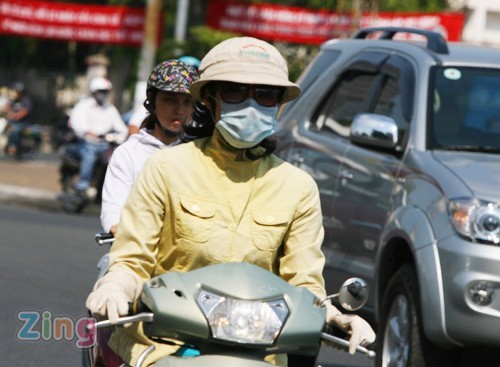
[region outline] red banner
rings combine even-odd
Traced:
[[[0,0],[0,34],[7,34],[68,41],[117,44],[140,46],[144,37],[143,30],[145,9],[122,6],[110,6],[75,4],[59,2],[22,0]]]
[[[353,32],[353,17],[348,14],[338,14],[334,12],[323,10],[311,10],[297,7],[268,4],[262,3],[252,4],[230,0],[210,0],[207,19],[207,25],[220,30],[230,31],[263,39],[284,41],[303,44],[320,44],[329,39],[343,37]],[[367,13],[360,16],[360,27],[385,26],[397,26],[439,31],[450,41],[460,40],[465,17],[463,13],[379,13],[375,16]]]

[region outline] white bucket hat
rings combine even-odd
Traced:
[[[299,96],[300,90],[299,86],[289,81],[287,64],[284,58],[274,46],[262,40],[250,37],[236,37],[225,40],[211,49],[202,60],[199,69],[200,79],[190,85],[190,92],[196,99],[201,99],[200,91],[204,85],[211,81],[226,81],[245,84],[259,84],[285,87],[285,91],[282,102],[287,102]]]

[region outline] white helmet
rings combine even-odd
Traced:
[[[107,79],[103,77],[95,77],[95,78],[91,80],[89,87],[90,92],[93,93],[99,90],[107,90],[107,91],[111,90],[112,86],[111,82]]]

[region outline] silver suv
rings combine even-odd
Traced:
[[[298,81],[303,91],[299,99],[286,105],[280,114],[278,136],[281,142],[277,155],[309,172],[316,179],[321,195],[325,232],[324,250],[327,260],[325,275],[328,291],[332,293],[347,276],[360,276],[368,281],[372,292],[369,303],[377,326],[377,366],[448,366],[479,347],[488,352],[500,347],[500,50],[446,42],[440,34],[416,29],[388,28],[373,28],[359,30],[351,39],[327,41]],[[406,42],[397,40],[399,33],[418,35],[425,41]]]

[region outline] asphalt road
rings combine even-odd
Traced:
[[[85,300],[95,280],[97,261],[106,250],[93,242],[93,236],[99,227],[99,220],[94,217],[76,216],[38,211],[34,209],[0,206],[0,288],[2,292],[0,299],[1,314],[0,345],[0,365],[30,367],[76,366],[80,366],[81,352],[76,346],[78,339],[76,332],[61,340],[56,340],[50,328],[51,321],[58,317],[63,317],[75,322],[85,316]],[[34,324],[31,329],[26,326],[30,321]]]
[[[77,348],[77,343],[85,341],[74,329],[59,340],[52,326],[57,318],[64,318],[76,324],[86,316],[84,303],[97,275],[96,264],[107,249],[96,245],[92,236],[100,230],[98,215],[69,215],[61,212],[45,211],[34,208],[0,205],[0,288],[2,292],[0,299],[0,306],[2,310],[0,314],[0,365],[29,367],[80,366],[81,350]],[[323,348],[318,358],[318,363],[323,367],[361,367],[372,366],[374,362],[361,355],[351,356],[346,353],[329,348]]]

